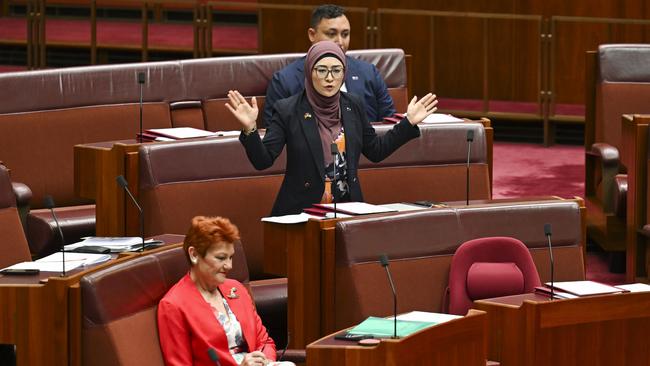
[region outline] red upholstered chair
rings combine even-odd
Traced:
[[[465,315],[471,307],[474,300],[533,292],[536,286],[541,285],[538,273],[529,251],[521,241],[508,237],[486,237],[468,241],[461,245],[456,251],[451,263],[449,279],[449,314]]]

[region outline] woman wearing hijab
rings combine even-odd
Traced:
[[[255,97],[249,104],[238,91],[229,91],[227,107],[243,126],[240,139],[253,166],[260,171],[270,167],[286,145],[287,149],[287,159],[285,176],[271,213],[274,216],[298,213],[315,203],[330,203],[334,194],[337,202],[348,201],[363,201],[360,183],[357,174],[359,158],[361,153],[373,162],[379,162],[387,157],[405,143],[421,134],[417,125],[427,116],[435,111],[437,102],[435,95],[429,93],[417,102],[415,97],[408,103],[407,116],[383,136],[379,137],[367,119],[362,100],[357,96],[340,92],[345,73],[345,55],[338,45],[330,41],[322,41],[311,46],[305,60],[305,91],[275,103],[273,116],[262,139],[256,129],[256,121],[259,111]],[[336,187],[331,187],[333,164],[337,165]],[[337,155],[332,153],[334,143],[338,149]]]

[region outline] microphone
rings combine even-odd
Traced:
[[[551,278],[551,300],[555,299],[554,298],[554,262],[552,249],[551,238],[552,234],[551,225],[550,223],[546,223],[545,225],[544,223],[544,231],[546,238],[547,236],[548,243],[550,260]]]
[[[61,276],[65,278],[65,249],[64,251],[65,242],[62,230],[56,215],[54,211],[55,204],[53,198],[49,195],[44,196],[44,207],[50,210],[52,216],[54,220],[60,236],[62,242],[61,246],[62,262],[62,272]]]
[[[210,359],[215,365],[220,366],[221,366],[218,355],[217,354],[214,348],[209,348],[207,351]]]
[[[336,194],[336,179],[337,167],[338,157],[339,151],[338,146],[334,141],[331,145],[331,153],[333,157],[333,177],[332,181],[331,190],[334,207],[334,218],[338,217],[337,216],[336,203],[337,203]]]
[[[287,331],[287,340],[284,348],[283,349],[281,354],[277,361],[277,362],[281,362],[287,350],[290,343],[290,338],[291,334],[290,331]]]
[[[469,201],[470,181],[470,163],[471,145],[473,141],[474,137],[474,130],[468,130],[467,133],[468,150],[467,151],[466,174],[466,205],[469,205]]]
[[[128,187],[128,183],[122,174],[116,177],[117,182],[126,192],[139,211],[140,221],[140,235],[142,239],[142,246],[141,250],[143,253],[145,249],[144,228],[144,217],[143,210],[133,195]]]
[[[397,323],[396,319],[397,313],[397,297],[395,288],[389,268],[389,262],[388,258],[386,254],[382,254],[380,257],[380,261],[381,265],[385,268],[391,288],[393,294],[394,310],[394,333],[393,338],[397,340]]]
[[[140,89],[139,112],[139,133],[140,131],[138,142],[141,143],[143,142],[143,87],[145,83],[145,73],[141,71],[142,72],[138,72],[137,77],[137,81],[139,85]]]

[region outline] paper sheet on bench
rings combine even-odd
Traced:
[[[110,249],[112,253],[117,253],[125,251],[139,250],[142,245],[142,237],[86,237],[82,241],[64,246],[64,251],[71,251],[77,248],[87,246],[102,246]],[[146,239],[145,243],[153,242],[153,239]]]
[[[642,283],[636,283],[632,284],[617,285],[614,287],[618,288],[631,292],[650,292],[650,285]]]
[[[62,255],[59,251],[48,256],[32,262],[24,262],[12,265],[12,266],[6,268],[15,269],[37,269],[46,272],[61,272],[62,268]],[[75,269],[82,266],[100,263],[110,260],[111,256],[107,254],[75,253],[65,253],[65,270],[67,271]]]

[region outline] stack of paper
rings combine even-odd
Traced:
[[[362,202],[344,202],[336,204],[336,208],[337,212],[339,212],[350,215],[360,215],[382,213],[392,212],[396,212],[397,210],[392,208],[383,206],[370,204]],[[327,212],[332,212],[334,209],[334,203],[330,204],[313,204],[314,208],[326,211]],[[311,213],[313,212],[306,211],[310,209],[305,209],[305,212]]]
[[[13,269],[37,269],[46,272],[61,272],[63,268],[62,253],[56,251],[56,253],[32,262],[24,262],[13,265],[6,268]],[[107,254],[72,253],[65,253],[65,270],[68,271],[78,268],[78,267],[101,263],[110,260],[111,256]]]
[[[565,281],[563,282],[555,282],[553,286],[556,297],[567,298],[607,294],[626,292],[626,290],[612,286],[607,285],[593,281]],[[551,282],[547,282],[544,287],[537,287],[536,290],[545,293],[550,293]]]
[[[142,237],[86,237],[83,241],[67,245],[63,248],[66,252],[75,250],[81,247],[90,246],[99,246],[109,248],[112,253],[119,253],[125,251],[134,251],[142,249]],[[148,243],[153,243],[153,240],[149,239],[145,241],[145,245]]]

